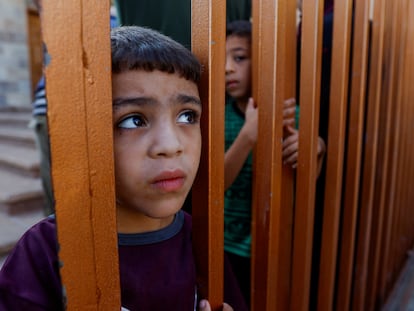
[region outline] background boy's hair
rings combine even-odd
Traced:
[[[226,37],[232,36],[243,37],[247,38],[247,39],[251,40],[251,35],[252,29],[251,22],[246,20],[237,20],[231,22],[227,24],[226,33]]]
[[[111,29],[112,72],[113,73],[119,73],[130,70],[144,70],[150,72],[156,70],[169,73],[176,73],[188,80],[198,83],[200,79],[201,71],[201,65],[194,55],[187,49],[179,43],[168,37],[152,29],[136,26],[123,26]]]

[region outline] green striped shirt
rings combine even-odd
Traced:
[[[225,202],[224,215],[224,250],[244,257],[250,257],[251,241],[251,212],[252,190],[252,154],[250,154],[243,166],[238,176],[231,186],[225,193],[224,204]],[[245,121],[244,115],[240,111],[233,102],[227,102],[225,109],[225,150],[229,148],[236,138]]]

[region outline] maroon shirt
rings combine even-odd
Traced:
[[[193,255],[191,237],[191,216],[181,211],[176,216],[172,224],[161,230],[139,234],[118,234],[122,308],[129,310],[167,310],[194,310],[197,289],[196,282],[196,269]],[[43,310],[63,310],[63,297],[59,274],[59,263],[57,253],[56,224],[54,217],[49,217],[34,226],[22,237],[4,264],[0,274],[0,311],[7,310],[28,310],[32,311]],[[248,310],[244,302],[231,271],[225,263],[225,300],[236,310]]]

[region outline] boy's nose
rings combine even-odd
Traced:
[[[179,128],[178,130],[177,125],[173,126],[166,125],[160,125],[154,133],[153,142],[149,151],[151,157],[173,157],[181,154],[183,150],[183,146],[181,142]]]
[[[228,74],[232,72],[234,72],[234,67],[231,61],[230,60],[226,60],[225,65],[225,73]]]

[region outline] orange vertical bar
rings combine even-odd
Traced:
[[[193,242],[198,267],[199,285],[201,293],[208,298],[213,310],[221,310],[223,299],[223,274],[224,212],[224,104],[225,84],[224,80],[225,68],[225,39],[226,3],[222,0],[194,0],[192,4],[192,50],[201,62],[204,68],[200,84],[200,94],[203,105],[202,126],[202,154],[199,172],[192,191],[193,203]]]
[[[391,193],[395,187],[395,177],[394,172],[396,168],[395,158],[397,154],[397,149],[396,140],[400,139],[396,135],[398,123],[396,118],[399,110],[400,103],[398,99],[398,86],[400,83],[396,80],[400,77],[399,73],[400,69],[399,63],[401,54],[400,51],[405,49],[401,42],[401,27],[405,21],[401,17],[401,0],[397,0],[392,3],[391,14],[391,22],[390,55],[389,60],[390,72],[387,86],[389,90],[385,103],[388,115],[388,130],[386,134],[388,142],[384,162],[383,169],[387,170],[386,175],[386,179],[382,181],[382,189],[385,193],[381,196],[384,215],[384,219],[383,228],[381,234],[382,241],[380,253],[381,258],[378,270],[378,286],[377,295],[381,300],[382,303],[385,299],[387,278],[391,275],[389,270],[388,261],[390,257],[390,241],[395,207],[389,202]]]
[[[414,4],[410,1],[404,1],[404,13],[406,22],[404,29],[404,35],[406,43],[402,53],[403,67],[402,79],[398,82],[401,88],[401,117],[398,121],[400,128],[400,142],[399,155],[397,161],[398,167],[398,171],[395,200],[396,215],[394,223],[394,229],[393,248],[392,269],[398,275],[400,268],[401,254],[405,260],[407,248],[412,249],[413,245],[414,233],[412,227],[413,208],[412,205],[413,199],[412,185],[414,180],[412,160],[414,155],[413,149],[412,124],[414,90],[412,86],[414,82],[414,77],[413,73],[414,69],[414,9]]]
[[[407,38],[409,38],[409,41],[407,45],[406,56],[407,79],[404,81],[406,90],[405,101],[406,99],[405,106],[408,111],[406,125],[408,130],[404,133],[406,137],[411,134],[407,141],[413,142],[413,135],[409,128],[412,124],[412,118],[410,122],[408,117],[413,115],[414,111],[412,103],[414,102],[414,89],[411,87],[414,83],[414,76],[413,72],[414,66],[414,25],[414,3],[411,1],[409,1],[409,5],[408,13],[409,11],[408,24],[408,30]],[[407,231],[411,233],[411,241],[414,241],[414,231],[412,227]],[[414,167],[412,164],[409,173],[412,181],[413,179]],[[414,148],[412,143],[408,146],[411,146],[410,150],[411,160],[414,153]],[[414,192],[410,191],[410,195],[408,199],[413,199],[413,193]],[[407,200],[409,201],[404,203],[407,205],[414,201]],[[410,188],[407,183],[405,188]],[[412,210],[409,215],[413,216]]]
[[[409,1],[409,5],[408,13],[409,11],[408,24],[408,33],[409,43],[407,44],[406,57],[407,67],[410,74],[406,81],[405,81],[408,92],[407,99],[407,106],[408,104],[410,109],[407,116],[414,116],[414,105],[411,103],[414,103],[414,88],[412,87],[414,84],[414,3],[411,1]],[[411,249],[414,245],[414,229],[411,222],[407,219],[410,216],[409,220],[414,218],[414,209],[411,204],[414,200],[414,194],[410,185],[412,185],[414,181],[414,166],[412,160],[414,156],[414,147],[412,143],[414,139],[413,131],[408,130],[407,132],[410,134],[409,142],[410,140],[410,155],[409,160],[410,166],[408,171],[409,177],[406,186],[410,196],[407,201],[406,204],[408,210],[408,216],[406,220],[407,224],[407,232],[410,238],[409,241]],[[412,128],[413,123],[411,118],[407,123]]]
[[[63,265],[61,269],[62,282],[67,294],[68,310],[120,310],[120,303],[114,184],[112,140],[112,108],[110,72],[109,1],[76,0],[78,1],[44,1],[43,34],[50,58],[50,62],[46,67],[48,106],[52,162],[52,172],[56,203],[57,226],[60,249],[59,255]]]
[[[376,159],[379,121],[379,108],[381,88],[383,53],[384,29],[385,0],[376,0],[374,4],[374,14],[372,24],[372,34],[370,54],[369,87],[366,111],[366,121],[364,137],[364,153],[361,190],[358,233],[355,266],[355,271],[360,277],[360,281],[354,284],[355,303],[363,308],[359,310],[372,310],[372,306],[367,304],[366,300],[368,268],[369,251],[371,244],[371,229],[373,208]],[[339,307],[349,303],[349,297],[351,285],[351,281],[340,276],[338,287],[337,307]]]
[[[342,227],[344,228],[341,240],[341,255],[339,263],[340,278],[352,278],[355,249],[355,240],[357,224],[357,218],[358,204],[362,158],[362,146],[363,134],[364,112],[367,87],[367,83],[369,32],[369,20],[370,0],[363,1],[355,1],[354,5],[354,27],[352,60],[351,88],[348,131],[348,136],[344,198],[344,212],[342,218]],[[357,273],[353,276],[356,283],[366,282],[363,275]],[[357,306],[358,302],[354,300],[352,304],[352,310],[363,310],[362,306]]]
[[[401,155],[404,151],[403,146],[403,127],[402,123],[403,117],[403,98],[405,75],[405,70],[406,62],[405,55],[407,47],[407,30],[408,18],[407,1],[400,0],[400,17],[401,23],[399,28],[400,32],[397,60],[398,64],[398,75],[395,80],[399,82],[396,87],[396,101],[393,124],[394,132],[391,137],[392,141],[390,165],[391,185],[387,197],[387,204],[392,211],[392,218],[389,223],[389,234],[387,243],[388,251],[386,262],[386,269],[389,275],[397,275],[394,269],[394,265],[396,261],[396,247],[398,239],[397,235],[400,224],[399,219],[402,208],[398,198],[398,189],[403,186],[400,182],[401,163],[402,163]],[[393,280],[387,277],[384,286],[386,291],[392,287]]]
[[[375,76],[370,77],[377,81],[375,88],[375,101],[368,103],[367,140],[366,146],[368,147],[366,154],[373,162],[370,184],[371,200],[370,198],[371,217],[369,246],[368,271],[366,301],[366,308],[374,311],[377,307],[377,287],[379,260],[378,256],[379,242],[379,236],[381,231],[383,218],[383,209],[377,206],[377,200],[378,191],[376,187],[376,181],[379,180],[379,173],[377,169],[381,164],[381,157],[377,156],[381,153],[382,142],[379,136],[382,127],[385,126],[382,122],[381,115],[381,110],[382,90],[385,86],[384,81],[386,54],[389,48],[386,38],[387,6],[388,1],[379,1],[374,3],[373,37],[378,36],[378,42],[382,42],[378,49],[378,63],[372,66],[379,66]],[[368,110],[372,107],[372,113]],[[368,141],[372,136],[372,142]],[[376,32],[376,25],[378,25],[378,29]],[[370,161],[366,158],[365,161]]]
[[[278,271],[279,267],[281,230],[280,222],[281,214],[281,194],[282,160],[281,146],[282,136],[282,111],[284,88],[283,74],[285,67],[283,62],[285,38],[280,35],[284,28],[280,21],[285,11],[287,1],[268,0],[270,1],[253,1],[253,42],[252,46],[253,56],[253,96],[257,102],[259,115],[259,133],[255,153],[255,170],[253,190],[252,229],[252,258],[253,262],[252,275],[252,310],[276,310],[279,305],[278,287],[281,281]]]
[[[406,150],[403,169],[405,176],[401,184],[404,189],[402,204],[405,212],[401,222],[405,228],[401,233],[403,237],[409,237],[406,239],[400,239],[400,241],[404,241],[406,246],[411,249],[413,249],[414,239],[414,230],[412,224],[412,220],[414,216],[412,201],[414,201],[414,193],[412,190],[412,185],[414,181],[414,166],[412,162],[414,155],[414,147],[412,143],[414,139],[412,130],[413,126],[414,104],[414,88],[412,87],[414,84],[414,4],[412,1],[408,1],[407,36],[407,46],[405,50],[405,78],[403,82],[405,90],[404,95],[404,122],[403,120],[404,128],[403,136],[406,140]]]
[[[293,265],[291,304],[292,310],[308,310],[309,301],[313,235],[314,213],[316,181],[317,149],[317,144],[319,117],[321,62],[323,13],[324,1],[303,0],[301,68],[300,79],[300,104],[301,110],[299,138],[299,148],[296,189],[296,204],[294,226]]]
[[[388,160],[390,136],[390,123],[391,109],[394,105],[393,90],[393,83],[395,62],[393,58],[395,48],[393,43],[394,37],[393,17],[395,5],[395,1],[386,1],[385,6],[384,25],[385,23],[384,34],[384,44],[383,71],[381,89],[380,110],[379,115],[378,142],[376,174],[373,205],[373,217],[371,237],[370,263],[369,276],[368,278],[369,290],[367,294],[368,303],[375,309],[382,304],[382,298],[379,292],[380,272],[382,261],[383,234],[385,217],[385,195],[388,190],[389,183],[388,176]]]
[[[293,228],[294,205],[295,191],[295,170],[288,166],[282,165],[281,201],[280,239],[280,249],[279,253],[284,255],[279,257],[279,282],[277,292],[278,308],[281,310],[290,310],[291,274],[292,262]],[[284,67],[284,92],[282,96],[284,99],[296,97],[296,68],[297,38],[296,11],[297,5],[296,1],[286,1],[286,12],[281,17],[278,22],[281,26],[281,40],[285,40],[284,47],[283,57]],[[278,47],[278,54],[281,58],[281,48]]]
[[[324,202],[321,256],[319,266],[318,303],[318,310],[331,310],[333,306],[338,243],[339,220],[341,209],[343,165],[344,160],[346,115],[348,102],[348,89],[351,35],[352,0],[337,0],[335,2],[334,15],[333,36],[331,71],[336,74],[331,75],[330,107],[329,110],[329,127],[328,132],[326,181]]]

